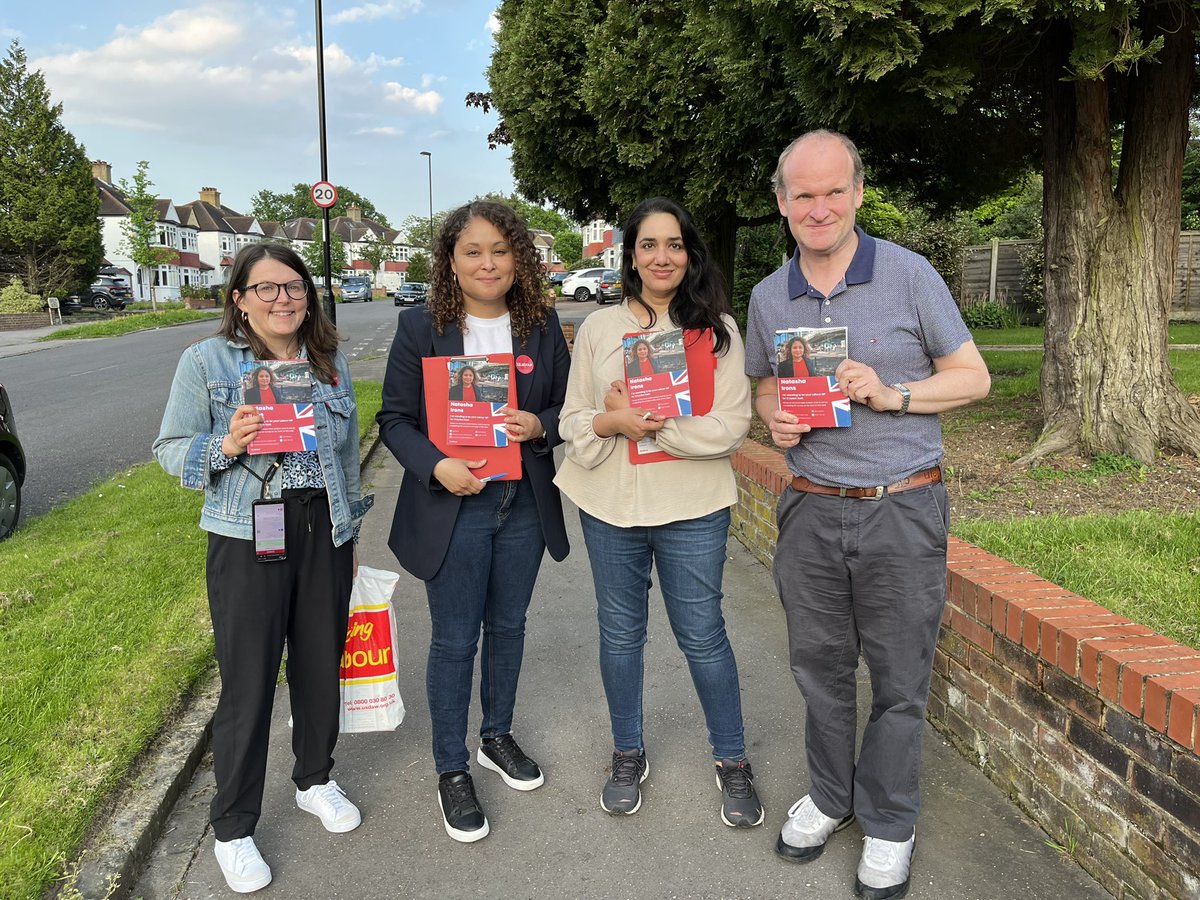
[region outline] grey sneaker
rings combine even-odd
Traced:
[[[805,795],[788,810],[788,817],[776,842],[776,852],[785,859],[796,862],[809,862],[819,857],[832,834],[850,825],[855,819],[853,812],[841,819],[834,819],[823,814],[816,806],[809,795]]]
[[[864,838],[864,846],[857,872],[855,891],[857,895],[874,900],[887,900],[904,897],[909,886],[911,861],[915,845],[915,832],[912,838],[902,842],[894,842],[868,836]]]
[[[611,774],[603,789],[600,802],[603,809],[610,814],[634,814],[640,808],[641,798],[640,784],[648,777],[648,763],[643,750],[613,751]]]
[[[722,794],[722,805],[721,818],[724,823],[732,827],[751,827],[759,825],[763,822],[765,813],[754,787],[752,769],[748,760],[735,761],[730,759],[725,759],[716,765],[716,783]]]

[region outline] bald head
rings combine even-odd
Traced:
[[[841,145],[847,154],[853,170],[854,186],[861,186],[864,181],[864,173],[862,161],[854,142],[844,134],[826,129],[817,129],[806,133],[794,139],[781,153],[772,178],[773,187],[777,196],[783,196],[785,189],[784,169],[789,158],[797,148],[810,142],[834,142]]]

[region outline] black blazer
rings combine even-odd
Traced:
[[[433,478],[433,469],[446,455],[428,439],[428,422],[424,399],[422,358],[433,356],[463,356],[463,334],[451,324],[440,337],[433,329],[431,316],[423,306],[401,310],[384,380],[381,409],[377,416],[381,438],[405,469],[388,543],[403,568],[424,581],[435,576],[444,560],[461,500]],[[570,355],[555,311],[547,310],[546,332],[535,329],[523,345],[513,337],[513,357],[528,356],[534,363],[531,373],[516,372],[518,408],[536,414],[545,430],[544,441],[520,443],[523,475],[533,490],[547,548],[555,561],[566,558],[569,548],[559,492],[553,481],[555,473],[552,449],[561,442],[557,423],[565,397]]]

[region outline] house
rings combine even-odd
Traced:
[[[620,270],[623,243],[620,229],[601,220],[593,220],[580,229],[583,245],[582,257],[586,259],[594,257],[599,259],[604,267]]]
[[[186,212],[181,213],[169,198],[156,199],[157,244],[174,252],[174,257],[145,272],[133,261],[124,226],[132,213],[124,192],[113,183],[111,165],[105,161],[97,160],[92,163],[92,172],[100,198],[99,217],[106,265],[125,270],[131,274],[130,280],[135,299],[148,299],[150,286],[154,286],[156,299],[178,299],[180,286],[184,284],[207,284],[207,271],[195,251],[197,229],[194,221]]]
[[[353,203],[348,206],[346,215],[330,218],[330,234],[339,237],[345,246],[348,268],[340,276],[361,275],[371,277],[374,285],[390,291],[405,281],[411,248],[401,232],[372,219],[364,218],[361,207]],[[321,218],[306,217],[288,220],[281,228],[296,251],[302,253],[323,225]],[[363,256],[363,251],[374,241],[384,241],[392,247],[393,260],[385,260],[377,270]]]
[[[211,284],[224,284],[237,251],[250,244],[265,239],[267,235],[261,223],[254,216],[246,216],[221,204],[219,191],[214,187],[201,187],[197,200],[177,207],[181,214],[191,216],[197,231],[197,251],[200,261],[210,267]]]

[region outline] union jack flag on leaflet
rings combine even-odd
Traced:
[[[849,427],[851,423],[851,401],[842,392],[833,376],[802,378],[778,378],[780,410],[797,416],[801,423],[806,423],[814,427]]]
[[[266,416],[263,426],[256,438],[246,447],[249,454],[311,451],[318,449],[314,416],[314,405],[310,403],[289,403],[255,407]]]

